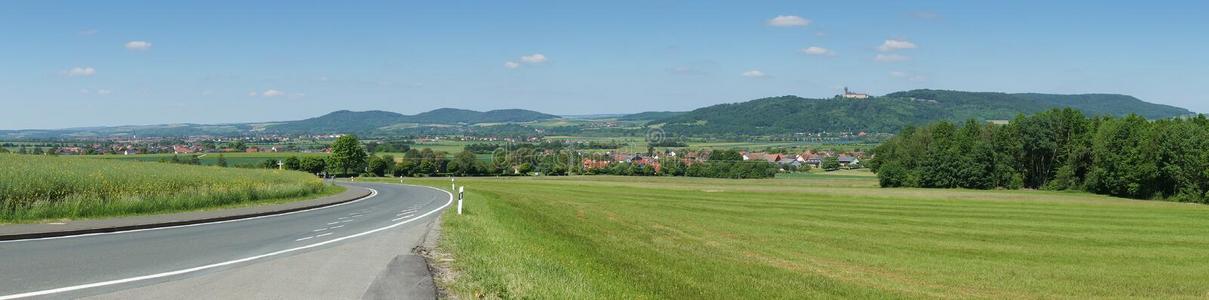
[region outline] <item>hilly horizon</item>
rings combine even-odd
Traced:
[[[741,102],[712,105],[689,111],[651,111],[617,115],[615,119],[622,121],[646,121],[648,125],[662,124],[665,131],[689,135],[715,135],[720,132],[748,134],[774,134],[836,130],[892,132],[902,127],[937,120],[959,120],[971,118],[981,120],[1002,120],[1055,107],[1071,107],[1092,115],[1107,115],[1120,116],[1133,112],[1149,119],[1167,118],[1195,114],[1189,110],[1173,106],[1146,102],[1131,96],[1115,94],[1083,94],[1069,95],[1029,93],[968,92],[944,90],[919,89],[892,93],[863,100],[853,100],[833,98],[806,98],[792,95],[762,98]],[[194,124],[190,123],[147,125],[102,126],[56,129],[1,130],[0,135],[9,138],[61,138],[127,135],[162,136],[276,134],[315,134],[350,133],[370,135],[428,133],[415,128],[429,128],[523,123],[566,118],[562,116],[523,109],[503,109],[484,111],[450,108],[442,108],[411,115],[379,110],[360,111],[340,110],[319,116],[300,120],[219,124]],[[507,132],[518,133],[526,131],[513,129]]]
[[[984,121],[995,120],[1009,120],[1021,114],[1030,114],[1054,108],[1072,107],[1090,116],[1121,116],[1134,113],[1149,119],[1159,119],[1195,114],[1184,108],[1146,102],[1131,96],[1112,94],[1089,94],[1067,95],[1024,93],[971,92],[921,89],[894,93],[862,100],[838,98],[818,99],[805,98],[791,95],[758,99],[744,102],[714,105],[684,113],[671,115],[651,121],[648,125],[662,125],[664,131],[684,135],[771,134],[802,133],[826,131],[868,131],[888,133],[896,132],[906,126],[919,125],[941,120],[954,121],[973,119]]]

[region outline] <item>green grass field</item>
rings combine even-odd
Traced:
[[[84,157],[65,157],[30,155],[0,154],[0,223],[36,222],[46,220],[77,219],[160,213],[284,202],[339,192],[343,188],[327,186],[318,178],[301,172],[268,170],[255,170],[157,163],[95,159]]]
[[[221,153],[224,158],[228,161],[228,166],[247,165],[258,165],[269,159],[282,160],[292,156],[296,156],[300,158],[310,156],[323,157],[327,155],[326,153],[275,152],[268,152],[246,153]],[[203,165],[214,165],[217,163],[220,153],[200,153],[198,154],[149,154],[127,155],[92,155],[84,157],[108,159],[138,161],[157,162],[167,159],[171,159],[174,155],[186,160],[191,155],[205,155],[199,158]]]
[[[1209,233],[1209,206],[1120,199],[1088,194],[1055,192],[894,189],[879,189],[875,178],[858,174],[807,174],[800,177],[763,180],[736,180],[654,177],[463,178],[457,181],[467,186],[465,215],[446,212],[441,250],[452,254],[453,280],[441,279],[440,284],[462,298],[633,299],[665,298],[698,299],[849,298],[1209,298]],[[411,183],[447,188],[447,179],[410,179]]]

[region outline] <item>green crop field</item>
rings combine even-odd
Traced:
[[[790,179],[738,180],[656,177],[459,178],[458,182],[467,186],[465,214],[445,213],[441,251],[451,254],[451,273],[437,281],[449,291],[464,298],[625,299],[944,298],[1209,298],[1209,234],[1209,206],[1165,202],[1130,200],[1069,192],[879,189],[873,176],[854,174],[804,174]],[[448,188],[448,179],[413,179],[409,182]]]
[[[322,180],[305,173],[289,171],[257,170],[96,159],[81,157],[64,157],[29,155],[0,154],[0,223],[33,222],[45,220],[90,218],[170,212],[280,202],[338,192],[342,188],[325,186]]]
[[[208,153],[186,154],[148,154],[126,155],[94,155],[85,157],[107,159],[158,162],[164,160],[169,160],[174,156],[184,159],[188,158],[192,155],[198,155],[200,160],[203,165],[216,165],[220,154],[228,161],[228,166],[249,165],[258,165],[269,159],[282,160],[292,156],[296,156],[300,158],[310,156],[323,157],[328,155],[324,153],[277,152],[268,152],[246,153],[240,152],[238,153]]]

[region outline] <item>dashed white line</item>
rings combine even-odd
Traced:
[[[314,236],[311,236],[307,237],[301,238],[294,240],[297,241],[301,241],[308,240],[314,238]]]
[[[323,231],[328,229],[330,228],[320,228],[318,229],[312,230],[312,232],[318,232]]]
[[[322,237],[333,234],[329,232],[330,233],[326,233],[315,236],[317,237]]]
[[[344,220],[346,221],[342,221],[342,223],[346,223],[354,221],[352,220]]]
[[[85,289],[139,281],[184,274],[236,264],[297,251],[321,246],[359,237],[394,228],[418,219],[418,218],[351,235],[316,243],[259,255],[207,265],[173,271],[128,278],[45,290],[16,294],[0,296],[0,300],[4,300],[49,295]],[[448,207],[453,203],[453,194],[447,191],[434,188],[449,195],[447,203],[438,208],[421,215],[420,217],[428,216]],[[375,195],[378,191],[373,191]]]
[[[341,223],[339,222],[330,222],[332,223],[327,223],[327,225],[333,225]]]
[[[345,225],[340,225],[338,226],[330,227],[327,229],[335,229],[345,227]]]
[[[408,216],[403,216],[399,218],[393,219],[391,220],[393,221],[397,221],[412,217],[414,215],[406,215]]]

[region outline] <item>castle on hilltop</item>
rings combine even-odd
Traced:
[[[841,96],[846,99],[868,99],[869,95],[865,93],[862,93],[852,92],[846,87],[844,87],[844,91],[842,95]]]

